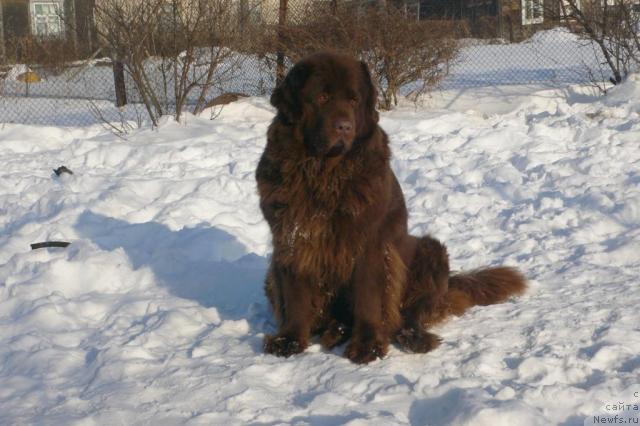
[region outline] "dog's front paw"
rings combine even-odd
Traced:
[[[357,364],[366,364],[379,358],[383,358],[386,354],[388,350],[388,344],[378,340],[372,339],[365,340],[354,340],[347,346],[345,354],[348,359]]]
[[[273,336],[271,335],[266,335],[264,343],[264,349],[267,353],[282,357],[286,357],[303,352],[306,348],[306,344],[297,339],[290,336],[280,335]]]
[[[423,329],[409,328],[405,328],[396,336],[396,340],[400,346],[406,350],[416,353],[426,353],[440,346],[441,340],[438,336]]]

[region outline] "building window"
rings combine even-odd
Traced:
[[[541,24],[544,20],[544,0],[522,0],[522,21],[523,25]]]
[[[54,37],[62,34],[62,18],[61,20],[62,9],[59,2],[45,1],[34,1],[32,4],[32,15],[33,33],[38,36],[45,37]]]

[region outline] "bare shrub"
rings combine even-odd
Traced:
[[[152,123],[157,126],[159,116],[173,113],[178,121],[183,111],[188,110],[198,114],[204,108],[213,90],[221,87],[232,78],[244,59],[235,48],[241,46],[243,33],[238,23],[238,9],[235,0],[142,0],[134,2],[127,0],[103,0],[96,4],[95,12],[98,32],[101,41],[114,61],[123,63],[126,71],[134,85],[141,102],[145,105]]]
[[[611,83],[617,84],[624,80],[628,74],[638,69],[640,62],[640,41],[639,37],[640,19],[637,2],[633,0],[563,0],[560,4],[560,14],[563,22],[569,29],[595,45],[603,58],[612,75],[609,79]]]
[[[6,50],[9,63],[20,64],[24,64],[33,68],[38,68],[42,74],[59,75],[64,72],[70,62],[78,59],[71,41],[64,38],[42,38],[31,35],[20,37],[11,37],[6,40]]]
[[[367,63],[380,93],[380,109],[390,109],[398,103],[398,95],[401,88],[409,88],[411,96],[415,99],[444,78],[449,70],[448,64],[455,59],[458,51],[457,39],[461,34],[461,24],[448,20],[418,20],[416,16],[408,14],[404,8],[395,7],[390,3],[383,7],[361,7],[345,4],[336,5],[329,2],[318,2],[311,5],[306,18],[286,25],[275,43],[293,62],[314,51],[321,50],[331,50],[350,54],[360,58]]]

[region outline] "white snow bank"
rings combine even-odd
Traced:
[[[429,355],[404,354],[394,347],[386,359],[358,367],[341,357],[342,347],[329,354],[314,344],[306,353],[286,360],[262,354],[262,335],[275,329],[261,288],[270,249],[268,228],[261,218],[253,175],[273,112],[264,99],[247,99],[228,106],[215,121],[188,116],[186,125],[166,120],[158,131],[142,129],[124,142],[96,127],[81,129],[8,125],[0,130],[0,347],[0,424],[306,424],[323,425],[352,424],[488,424],[582,424],[622,400],[631,404],[640,373],[640,331],[638,327],[640,238],[640,81],[635,77],[600,101],[548,91],[502,106],[499,92],[485,108],[481,91],[467,107],[430,109],[407,107],[382,115],[381,125],[389,132],[394,153],[393,167],[402,185],[410,212],[412,233],[431,233],[448,244],[454,270],[492,264],[518,265],[532,281],[528,295],[501,305],[477,308],[437,329],[445,343]],[[67,249],[29,250],[29,243],[62,239],[73,243]],[[63,164],[75,172],[57,178],[51,170]]]

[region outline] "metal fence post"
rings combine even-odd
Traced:
[[[124,70],[124,63],[117,61],[113,61],[113,69],[115,89],[116,101],[116,107],[124,107],[127,103],[126,87],[125,83]]]
[[[503,2],[502,0],[498,0],[497,2],[498,12],[497,10],[498,24],[498,37],[504,39],[505,36],[504,31],[504,7]]]
[[[6,52],[5,41],[4,30],[3,9],[3,5],[4,4],[0,3],[0,64],[4,64],[6,60]]]
[[[338,7],[337,0],[332,0],[330,5],[331,13],[332,15],[336,15]]]
[[[287,16],[288,0],[280,0],[279,4],[278,27],[278,32],[277,37],[279,46],[278,47],[277,55],[276,78],[276,85],[280,84],[284,78],[285,74],[285,55],[283,50],[284,46],[284,27],[286,24]]]

